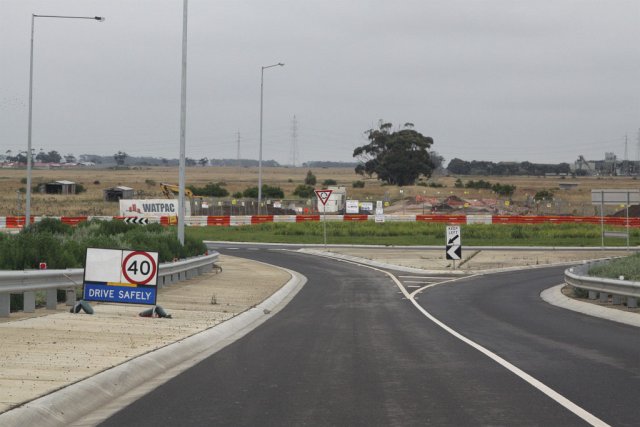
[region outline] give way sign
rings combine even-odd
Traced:
[[[325,205],[329,198],[332,193],[333,190],[314,190],[316,195],[323,205]]]

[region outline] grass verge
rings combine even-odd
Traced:
[[[560,246],[597,247],[601,246],[601,226],[586,224],[555,224],[501,225],[470,224],[461,226],[461,234],[463,245],[472,246]],[[327,222],[327,244],[355,244],[419,246],[424,245],[444,245],[447,224],[414,222],[410,223],[339,222]],[[200,240],[272,243],[323,244],[323,225],[320,221],[309,223],[268,223],[248,226],[226,227],[187,227],[187,235]],[[605,246],[626,246],[626,239],[606,238]],[[630,245],[635,246],[640,245],[640,230],[631,229]]]

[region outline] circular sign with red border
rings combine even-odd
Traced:
[[[156,277],[157,265],[153,256],[147,252],[141,251],[133,251],[126,256],[122,262],[122,273],[125,279],[131,284],[144,285],[149,283]]]

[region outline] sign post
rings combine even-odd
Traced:
[[[327,245],[326,226],[326,204],[333,190],[314,190],[316,195],[323,205],[323,228],[324,244],[325,250]]]
[[[453,260],[453,269],[455,269],[455,261],[462,259],[462,254],[461,235],[460,226],[446,226],[446,260]]]
[[[601,241],[602,249],[604,249],[604,238],[609,235],[613,237],[626,237],[627,241],[627,249],[629,250],[630,245],[629,216],[629,205],[633,203],[637,204],[640,203],[640,190],[630,189],[595,189],[591,191],[593,205],[600,205],[601,223]],[[626,233],[620,236],[620,233],[607,233],[604,229],[604,204],[609,205],[626,205]]]

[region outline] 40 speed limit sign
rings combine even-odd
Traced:
[[[156,285],[157,279],[157,253],[153,253],[140,251],[124,251],[123,254],[124,257],[122,263],[122,275],[130,284],[144,285],[149,284]]]
[[[95,301],[155,305],[157,294],[158,266],[158,253],[134,250],[119,250],[92,248],[87,248],[84,281],[83,299],[89,301]]]

